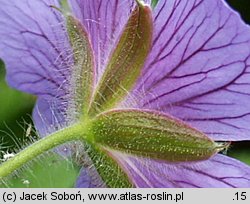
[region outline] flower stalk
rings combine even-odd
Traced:
[[[21,151],[12,158],[0,165],[0,177],[1,179],[9,175],[18,169],[31,160],[51,149],[52,149],[67,142],[80,140],[84,139],[84,138],[86,134],[87,126],[79,123],[63,129],[45,137],[29,146],[25,149]]]

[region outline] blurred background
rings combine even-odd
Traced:
[[[4,161],[3,154],[10,154],[36,139],[36,134],[32,127],[33,127],[31,116],[33,107],[36,99],[35,97],[10,88],[5,81],[5,73],[4,64],[0,59],[0,157],[2,161]],[[70,159],[66,160],[51,152],[48,154],[44,155],[27,166],[14,177],[4,181],[0,185],[0,187],[73,187],[74,183],[79,171],[79,167],[74,164]],[[228,151],[227,154],[240,160],[250,165],[250,142],[235,142]],[[250,0],[226,0],[233,8],[239,12],[246,23],[250,24]],[[157,0],[154,1],[156,4]]]

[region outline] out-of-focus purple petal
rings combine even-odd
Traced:
[[[216,140],[250,140],[250,76],[249,72],[250,60],[250,28],[242,22],[238,14],[234,13],[222,0],[169,0],[160,0],[154,11],[154,36],[153,47],[144,68],[142,76],[138,82],[131,97],[125,101],[123,105],[148,109],[153,109],[166,112],[187,122],[207,134],[212,138]]]
[[[75,187],[78,188],[94,188],[97,187],[93,185],[91,181],[91,177],[89,177],[87,170],[84,168],[83,168],[80,173],[79,177],[76,182]]]
[[[36,126],[39,132],[39,135],[44,136],[45,136],[49,133],[53,132],[62,128],[63,124],[65,124],[65,120],[64,111],[65,113],[64,107],[62,107],[61,101],[55,101],[57,100],[50,101],[40,98],[38,98],[36,105],[33,111],[33,119]]]
[[[135,7],[136,1],[134,0],[93,0],[70,0],[71,6],[74,13],[77,18],[81,20],[82,23],[91,36],[91,40],[94,51],[95,56],[96,66],[97,80],[100,79],[103,72],[108,61],[109,56],[114,48],[129,17]]]
[[[65,112],[66,112],[65,108],[62,103],[61,105],[62,100],[54,100],[50,101],[40,98],[38,98],[35,107],[33,111],[33,120],[40,137],[42,137],[46,136],[51,133],[63,128],[63,127],[67,126],[69,122],[65,122]],[[71,153],[71,146],[70,144],[66,144],[58,147],[56,149],[57,152],[64,156],[69,156]]]
[[[152,160],[148,159],[138,158],[131,156],[118,152],[112,152],[113,157],[118,161],[123,168],[133,180],[136,187],[170,187],[174,188],[179,187],[183,187],[187,188],[191,187],[199,188],[208,187],[229,187],[233,188],[240,187],[250,187],[250,167],[236,160],[223,155],[217,155],[210,159],[205,161],[196,162],[180,163],[169,163],[161,161]]]
[[[106,187],[105,185],[99,176],[95,169],[91,168],[92,169],[86,168],[82,168],[79,176],[76,182],[75,187],[78,188],[101,188]]]

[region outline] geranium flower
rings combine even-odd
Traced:
[[[250,168],[239,161],[217,153],[228,146],[228,142],[250,140],[250,127],[250,77],[249,73],[250,55],[250,28],[242,22],[238,14],[228,7],[223,0],[160,0],[155,8],[150,7],[150,1],[120,0],[70,0],[68,11],[66,1],[62,2],[63,6],[56,0],[0,0],[0,56],[6,64],[8,83],[15,88],[38,96],[33,116],[36,127],[42,137],[49,135],[0,166],[0,176],[11,172],[25,162],[50,148],[75,139],[82,141],[84,150],[79,151],[78,143],[66,144],[60,152],[78,154],[93,165],[84,165],[76,185],[78,187],[96,187],[100,186],[123,187],[250,187]]]

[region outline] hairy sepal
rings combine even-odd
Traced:
[[[116,150],[137,156],[174,162],[193,161],[205,160],[227,147],[228,144],[222,143],[217,143],[208,138],[206,135],[169,116],[154,112],[149,111],[131,110],[113,110],[99,115],[92,123],[91,128],[91,137],[95,144],[101,147]]]
[[[87,115],[87,113],[90,103],[94,85],[94,57],[93,52],[88,35],[81,23],[77,19],[70,15],[66,17],[67,27],[69,38],[73,53],[73,59],[74,61],[71,73],[70,89],[70,93],[72,100],[70,104],[69,111],[69,115],[74,114],[78,114],[78,116],[72,116],[72,118],[82,118]]]
[[[114,50],[110,57],[109,63],[108,63],[105,71],[98,85],[89,111],[90,115],[96,115],[96,114],[113,107],[125,97],[130,89],[132,88],[138,78],[140,74],[146,58],[149,52],[151,47],[153,23],[152,22],[152,13],[150,7],[146,5],[138,4],[135,9],[132,13]]]
[[[88,142],[84,141],[83,143],[88,155],[97,171],[99,175],[107,187],[114,188],[129,188],[133,187],[133,185],[128,176],[118,164],[109,156],[107,151],[103,149],[101,149],[94,145]]]

